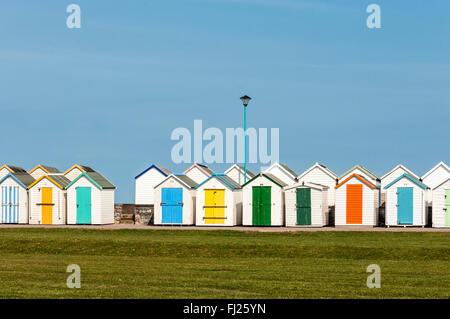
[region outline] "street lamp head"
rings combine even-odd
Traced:
[[[248,104],[251,99],[249,96],[245,95],[240,98],[240,99],[242,102],[245,108],[246,107],[247,107]]]

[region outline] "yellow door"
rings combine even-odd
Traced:
[[[224,220],[225,214],[225,190],[205,190],[205,224],[224,224],[225,218]]]
[[[211,224],[215,223],[214,216],[215,197],[214,194],[215,190],[205,190],[205,224]]]
[[[215,198],[216,202],[215,215],[216,224],[224,224],[225,222],[225,190],[216,190]]]
[[[53,207],[52,198],[52,188],[43,188],[41,189],[42,197],[42,201],[41,205],[42,209],[42,224],[46,224],[51,225],[52,223],[52,211]]]

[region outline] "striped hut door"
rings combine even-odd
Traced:
[[[1,201],[2,208],[2,223],[18,223],[19,211],[19,187],[15,186],[2,186],[2,203]]]

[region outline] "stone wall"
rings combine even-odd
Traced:
[[[136,224],[145,225],[149,225],[153,224],[154,205],[135,205],[135,222]]]
[[[115,224],[130,224],[149,225],[153,224],[153,211],[154,213],[153,205],[146,205],[124,204],[120,203],[115,205]]]

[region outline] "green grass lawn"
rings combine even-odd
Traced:
[[[35,229],[0,229],[0,298],[450,298],[450,234],[425,232],[325,232],[267,233],[228,231],[180,230],[98,230],[33,228]],[[66,269],[69,264],[77,264],[81,267],[82,289],[67,289],[66,284],[67,275]],[[370,289],[366,287],[367,266],[374,263],[381,267],[381,289]]]

